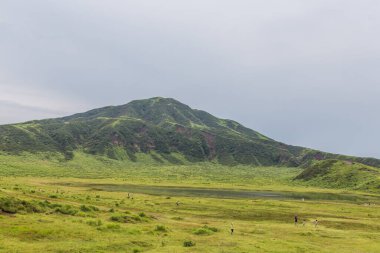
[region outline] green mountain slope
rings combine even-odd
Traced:
[[[153,98],[149,99],[133,101],[125,105],[105,107],[61,118],[27,122],[18,124],[0,126],[0,150],[14,154],[20,152],[43,152],[47,151],[62,152],[67,159],[71,159],[75,150],[81,150],[90,154],[100,154],[116,159],[129,159],[133,161],[137,159],[136,154],[142,152],[151,155],[158,162],[165,160],[174,163],[180,163],[174,154],[180,154],[190,161],[214,161],[224,164],[232,165],[237,164],[295,166],[306,165],[317,159],[318,160],[330,158],[355,161],[374,166],[380,166],[380,161],[376,159],[349,157],[336,155],[284,144],[273,140],[232,120],[220,119],[206,112],[192,109],[188,106],[169,98]]]
[[[297,180],[302,180],[313,186],[333,188],[342,188],[369,191],[367,190],[380,191],[380,169],[362,164],[336,160],[330,159],[332,160],[327,160],[315,162],[295,178]]]

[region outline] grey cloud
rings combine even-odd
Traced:
[[[0,124],[4,124],[17,123],[23,121],[57,117],[68,112],[51,110],[47,108],[43,108],[32,106],[28,106],[20,104],[10,101],[4,101],[0,100]]]
[[[22,88],[44,90],[70,104],[75,101],[75,106],[65,108],[56,113],[39,111],[36,115],[30,114],[35,109],[21,110],[16,106],[1,104],[1,123],[30,119],[31,115],[41,118],[73,113],[100,106],[122,104],[134,99],[157,96],[174,97],[196,108],[206,110],[220,117],[231,118],[280,141],[340,153],[380,157],[380,120],[377,116],[380,106],[380,37],[378,31],[380,24],[380,2],[373,0],[356,1],[352,0],[294,0],[240,1],[215,0],[189,1],[167,0],[137,1],[115,0],[50,1],[34,0],[25,1],[3,0],[0,5],[0,100],[5,98],[1,91],[2,86],[9,85]],[[20,103],[15,96],[11,102]]]

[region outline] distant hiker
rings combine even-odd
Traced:
[[[296,214],[294,217],[294,222],[297,227],[298,224],[298,218]]]
[[[128,193],[128,199],[130,199],[130,193]]]
[[[318,226],[318,222],[317,218],[314,222],[314,226],[317,227]]]
[[[231,235],[233,235],[234,231],[234,226],[232,222],[230,228]]]

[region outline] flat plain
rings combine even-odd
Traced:
[[[203,163],[176,165],[168,164],[157,165],[149,157],[141,156],[138,162],[120,161],[78,152],[72,161],[63,161],[59,154],[40,154],[0,155],[0,208],[0,252],[192,252],[380,252],[380,195],[375,192],[370,193],[346,189],[319,188],[293,179],[301,172],[300,168],[235,166],[226,166],[210,163]],[[298,218],[298,225],[293,224],[295,214]],[[235,233],[230,233],[231,223]]]

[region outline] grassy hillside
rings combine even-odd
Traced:
[[[161,98],[133,101],[123,106],[113,106],[97,109],[67,117],[0,126],[0,151],[6,152],[10,154],[17,154],[25,151],[30,152],[59,152],[63,154],[66,160],[72,159],[75,150],[81,150],[89,154],[106,156],[113,159],[120,160],[127,159],[135,162],[141,153],[148,154],[160,161],[169,161],[174,165],[182,162],[176,160],[174,154],[181,154],[187,161],[194,162],[214,161],[226,165],[236,165],[240,164],[260,166],[288,166],[292,167],[309,164],[315,160],[331,158],[355,161],[374,166],[380,166],[380,160],[367,158],[346,157],[288,145],[277,142],[253,130],[249,129],[234,121],[217,118],[204,111],[195,110],[173,99]]]
[[[319,161],[314,163],[306,169],[294,179],[306,181],[308,185],[310,185],[321,187],[353,189],[367,191],[380,191],[380,169],[362,164],[344,161],[334,160],[327,160],[323,161]]]

